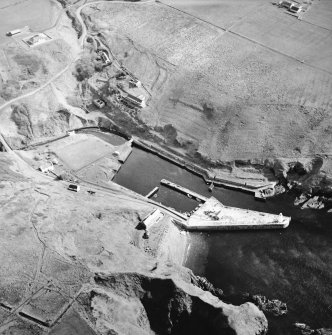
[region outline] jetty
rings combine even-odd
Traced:
[[[278,215],[233,207],[225,206],[219,201],[213,197],[211,197],[203,204],[190,216],[186,222],[178,220],[172,220],[177,224],[189,231],[200,231],[223,230],[240,230],[263,229],[279,229],[286,228],[290,225],[291,218],[282,215],[281,213]]]
[[[208,198],[201,195],[182,186],[176,184],[165,179],[162,179],[160,182],[161,184],[177,191],[186,195],[191,198],[192,198],[201,202],[204,202],[208,200]]]
[[[173,218],[173,222],[182,228],[188,231],[200,231],[223,230],[239,230],[262,229],[281,229],[286,228],[290,225],[291,218],[283,215],[280,213],[279,215],[261,212],[252,210],[233,207],[223,205],[220,201],[213,197],[208,198],[181,186],[164,179],[162,179],[161,184],[187,195],[192,198],[199,200],[203,203],[196,208],[188,217],[183,217],[181,214],[181,219]]]
[[[116,151],[114,151],[113,155],[118,157],[118,161],[121,163],[124,163],[132,152],[132,140],[130,140],[121,145],[116,148]]]
[[[156,187],[150,191],[146,196],[146,198],[150,198],[155,194],[158,192],[159,188],[160,187]]]

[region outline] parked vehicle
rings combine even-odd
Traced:
[[[71,184],[68,186],[68,190],[74,191],[75,192],[79,192],[80,190],[80,186],[76,184]]]
[[[302,8],[302,6],[297,4],[292,4],[289,9],[290,12],[295,13],[297,14],[301,12]]]
[[[278,6],[279,7],[283,8],[290,9],[290,8],[294,3],[295,2],[284,0],[283,1],[279,1]]]

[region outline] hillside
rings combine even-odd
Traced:
[[[194,158],[198,155],[209,162],[223,164],[234,161],[252,161],[262,164],[268,159],[280,159],[289,162],[305,159],[314,159],[317,154],[324,159],[324,172],[331,173],[332,116],[331,112],[331,66],[328,60],[330,35],[322,28],[316,27],[287,15],[269,3],[261,1],[252,2],[250,8],[241,8],[249,13],[236,22],[236,4],[227,8],[227,13],[216,21],[213,11],[222,12],[224,8],[222,4],[216,6],[205,4],[203,12],[191,2],[170,3],[180,10],[163,3],[129,4],[101,4],[83,9],[89,31],[101,34],[105,42],[125,66],[145,83],[153,93],[148,108],[140,111],[139,118],[151,129],[160,133],[164,126],[171,124],[176,130],[176,138],[170,142],[165,138],[167,144]],[[263,14],[254,11],[260,4],[264,6],[264,15],[270,19],[263,19]],[[270,33],[261,35],[267,29]]]
[[[181,265],[186,243],[185,236],[166,218],[158,229],[152,230],[149,240],[142,239],[144,231],[136,229],[140,217],[144,217],[153,208],[145,202],[134,198],[114,185],[113,192],[95,190],[96,194],[90,195],[85,187],[78,193],[67,191],[65,183],[54,181],[30,168],[13,154],[0,153],[0,203],[2,210],[0,216],[2,234],[0,238],[1,251],[0,300],[0,334],[77,334],[142,334],[195,333],[201,329],[210,330],[211,334],[265,334],[267,323],[263,313],[251,303],[235,306],[226,304],[211,294],[192,284],[195,276]]]

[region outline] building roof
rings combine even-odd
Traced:
[[[152,225],[160,221],[164,216],[164,214],[158,209],[156,209],[146,217],[143,221],[144,225],[145,225],[146,229],[150,228]]]
[[[141,103],[145,101],[145,97],[143,96],[144,95],[136,96],[132,94],[128,93],[128,94],[127,98],[128,97],[139,103]]]

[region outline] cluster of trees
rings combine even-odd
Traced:
[[[88,79],[93,75],[95,71],[102,71],[104,65],[97,54],[94,51],[92,54],[86,55],[81,58],[76,64],[75,69],[73,74],[74,74],[78,81],[82,82]]]
[[[88,79],[92,76],[95,71],[94,65],[92,60],[91,57],[85,56],[78,61],[75,67],[75,69],[74,74],[77,80],[81,82]]]

